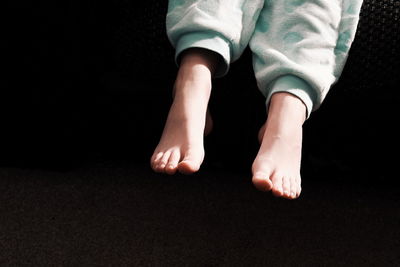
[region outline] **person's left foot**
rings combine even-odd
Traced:
[[[301,190],[300,166],[301,160],[302,132],[302,122],[304,121],[303,114],[287,112],[288,111],[281,112],[280,109],[290,107],[289,109],[304,111],[304,107],[295,105],[304,105],[294,96],[282,93],[277,93],[272,97],[268,120],[261,129],[259,135],[261,146],[252,167],[253,176],[252,181],[256,188],[262,191],[271,191],[275,196],[293,199],[299,197]]]

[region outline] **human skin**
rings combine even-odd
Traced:
[[[204,158],[204,148],[203,139],[212,129],[212,120],[207,108],[212,88],[212,78],[219,61],[219,55],[209,50],[197,48],[192,48],[182,52],[180,65],[174,87],[173,93],[174,99],[170,109],[160,141],[153,154],[150,162],[154,171],[173,175],[178,171],[184,174],[191,174],[199,170]],[[277,92],[272,97],[268,108],[266,121],[259,131],[260,148],[252,166],[252,181],[256,188],[262,191],[271,191],[275,196],[290,199],[299,197],[301,190],[300,166],[301,160],[302,134],[302,126],[306,118],[306,107],[300,99],[293,95],[285,92]]]

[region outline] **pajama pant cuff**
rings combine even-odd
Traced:
[[[203,32],[196,32],[183,35],[177,42],[176,46],[175,59],[176,64],[179,65],[180,61],[180,56],[183,51],[189,48],[202,48],[210,50],[217,53],[222,57],[216,69],[215,73],[215,77],[221,77],[225,75],[228,71],[231,58],[230,51],[230,47],[229,42],[220,36],[213,33]]]
[[[313,95],[313,89],[303,80],[294,76],[290,75],[286,75],[278,78],[273,82],[268,91],[266,98],[266,104],[268,109],[271,98],[274,93],[280,92],[284,92],[289,93],[297,97],[305,104],[306,108],[306,119],[308,119],[313,109],[313,101],[311,96]]]

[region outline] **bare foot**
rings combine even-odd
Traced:
[[[186,174],[190,174],[199,170],[204,158],[204,148],[203,143],[204,135],[208,134],[212,128],[212,120],[207,107],[211,92],[211,80],[214,69],[218,59],[215,53],[202,49],[189,49],[183,56],[175,83],[174,90],[174,100],[171,106],[168,116],[160,141],[151,158],[151,165],[154,171],[169,174],[173,174],[177,171]]]
[[[264,191],[271,191],[275,196],[293,199],[299,197],[301,190],[300,166],[301,160],[302,134],[302,125],[305,119],[305,105],[296,97],[287,93],[276,93],[272,96],[267,121],[260,130],[259,135],[261,146],[252,167],[253,176],[252,180],[257,189]]]

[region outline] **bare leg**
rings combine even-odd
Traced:
[[[175,83],[174,88],[174,100],[169,112],[168,116],[160,141],[151,158],[151,165],[154,171],[170,174],[174,174],[177,171],[186,174],[190,174],[198,171],[204,158],[203,136],[211,131],[212,124],[211,117],[207,108],[211,91],[211,81],[214,70],[218,62],[218,55],[210,50],[193,48],[185,51],[182,55],[182,59]]]
[[[275,93],[272,97],[266,122],[260,131],[259,136],[261,146],[252,167],[253,176],[252,180],[257,189],[264,191],[271,191],[276,196],[292,199],[296,198],[300,195],[301,189],[300,167],[301,161],[302,133],[302,126],[305,120],[306,107],[300,99],[288,93]]]

